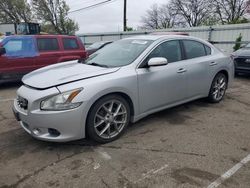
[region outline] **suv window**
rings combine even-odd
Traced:
[[[168,41],[161,44],[153,50],[149,56],[148,55],[147,61],[152,58],[157,57],[163,57],[167,59],[169,63],[176,62],[182,60],[182,54],[180,44],[181,43],[177,40],[173,40],[175,41]]]
[[[20,51],[22,50],[22,45],[23,41],[21,40],[11,40],[7,42],[4,46],[5,50],[6,48],[6,53],[10,53]]]
[[[79,47],[76,39],[70,38],[63,38],[63,45],[65,50],[68,50],[79,49]]]
[[[55,38],[39,38],[37,39],[38,49],[40,51],[54,51],[59,50],[58,40]]]
[[[0,36],[0,43],[4,40],[4,39],[5,38]]]
[[[14,39],[8,40],[4,45],[5,50],[6,48],[6,56],[10,56],[17,57],[15,56],[26,57],[32,57],[36,55],[34,44],[32,38],[21,38],[19,39]]]
[[[186,58],[189,59],[205,56],[206,56],[207,52],[206,54],[205,48],[203,44],[197,41],[187,40],[183,40],[183,42],[186,54]]]

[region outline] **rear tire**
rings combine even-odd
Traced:
[[[225,74],[223,73],[218,73],[215,77],[212,83],[209,94],[208,99],[209,102],[214,103],[219,103],[224,98],[226,91],[228,83],[228,80]]]
[[[115,140],[119,138],[125,131],[130,121],[130,108],[128,102],[122,97],[118,95],[109,95],[100,99],[94,104],[90,110],[87,120],[87,133],[90,139],[91,139],[96,142],[101,143],[107,143]]]

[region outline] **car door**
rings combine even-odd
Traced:
[[[39,68],[53,64],[58,63],[60,59],[63,54],[63,50],[61,48],[59,44],[58,38],[54,36],[40,36],[36,38],[37,48],[39,52],[39,55],[35,60],[36,67]]]
[[[63,54],[60,61],[66,61],[75,60],[79,59],[84,56],[84,51],[79,44],[79,43],[75,37],[62,37],[62,41],[64,53]]]
[[[34,59],[37,55],[37,51],[35,49],[34,41],[32,37],[26,37],[12,37],[7,40],[3,42],[3,46],[6,50],[6,54],[2,55],[0,64],[0,72],[6,76],[11,75],[22,75],[31,71],[34,69]]]
[[[185,99],[186,91],[187,93],[186,72],[186,68],[185,61],[182,61],[183,57],[180,42],[181,41],[175,40],[171,41],[167,41],[160,44],[156,47],[144,61],[137,70],[138,77],[139,97],[140,107],[141,113],[143,113],[169,105],[177,103]],[[155,57],[162,57],[167,58],[169,63],[165,66],[147,67],[147,63],[150,59]]]
[[[188,94],[188,98],[192,99],[193,98],[203,97],[207,95],[210,87],[210,77],[209,73],[210,67],[213,63],[217,63],[211,58],[214,58],[210,55],[211,53],[211,48],[202,43],[198,41],[192,40],[182,40],[183,45],[185,53],[186,60],[187,66],[187,78]]]

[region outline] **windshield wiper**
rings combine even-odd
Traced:
[[[102,67],[109,68],[107,65],[100,64],[94,62],[87,65],[90,65]]]

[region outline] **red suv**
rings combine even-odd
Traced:
[[[0,80],[6,80],[20,78],[25,74],[42,67],[53,64],[73,60],[82,59],[86,58],[86,53],[85,48],[82,42],[79,38],[75,36],[57,35],[31,35],[27,36],[11,36],[0,39]]]

